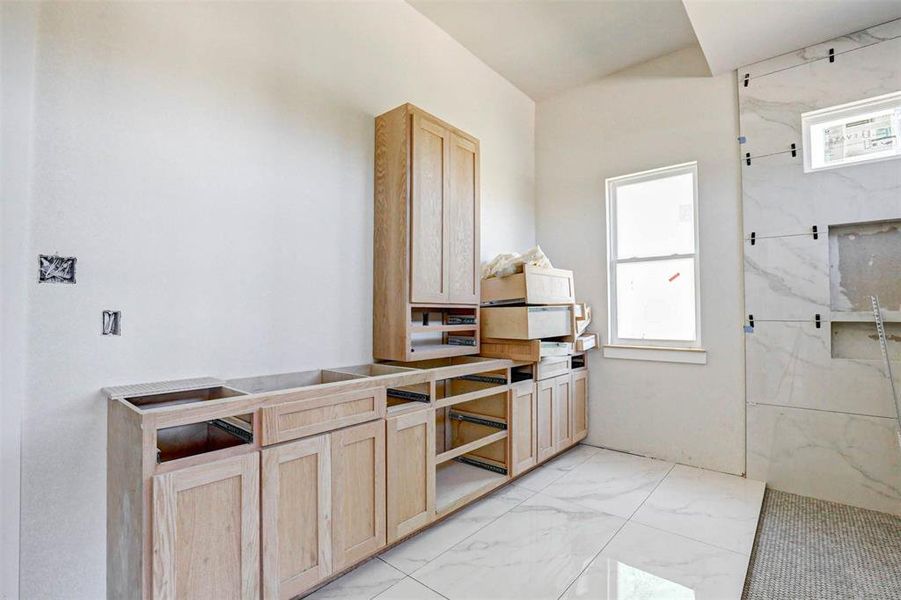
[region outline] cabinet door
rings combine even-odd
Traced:
[[[331,574],[331,461],[329,436],[324,434],[268,449],[262,450],[262,510],[263,596],[265,600],[286,600],[301,594]]]
[[[450,137],[450,156],[448,218],[446,222],[446,235],[449,241],[449,248],[447,269],[449,280],[449,302],[455,304],[479,304],[479,293],[480,274],[479,263],[480,255],[479,232],[479,155],[477,143],[451,132]]]
[[[386,455],[387,477],[387,542],[391,543],[427,525],[435,514],[435,423],[433,410],[421,410],[416,412],[387,419],[387,448]]]
[[[571,397],[572,383],[571,373],[556,377],[552,380],[555,388],[553,402],[553,437],[554,453],[559,452],[572,445]]]
[[[554,454],[554,430],[553,426],[556,389],[555,379],[542,380],[536,384],[537,416],[537,431],[536,435],[537,455],[538,463],[543,461]]]
[[[516,476],[537,464],[537,430],[538,426],[536,390],[535,384],[530,381],[514,385],[510,391],[511,401],[511,416],[510,423],[512,475]]]
[[[411,212],[410,273],[411,296],[410,301],[414,303],[448,303],[448,287],[447,256],[449,250],[445,227],[448,209],[447,197],[449,192],[448,175],[449,132],[439,124],[415,112],[412,118]]]
[[[257,600],[260,594],[259,505],[259,452],[247,454],[158,475],[153,478],[153,597],[160,600],[223,599]]]
[[[577,371],[572,373],[572,401],[571,406],[573,443],[580,441],[587,436],[588,428],[588,373],[586,369],[582,371]]]
[[[385,421],[380,420],[336,431],[331,434],[332,471],[332,546],[334,571],[339,571],[357,562],[385,545],[386,541],[386,504],[385,453]]]

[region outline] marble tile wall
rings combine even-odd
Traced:
[[[755,326],[746,336],[748,422],[747,429],[747,475],[779,489],[901,515],[901,450],[895,440],[895,408],[881,360],[832,359],[831,321],[860,320],[862,315],[834,310],[830,292],[829,226],[901,219],[901,160],[872,163],[812,173],[803,173],[801,113],[901,90],[901,24],[900,20],[738,69],[742,170],[746,314],[754,314]],[[901,363],[895,363],[896,378],[901,389]],[[815,314],[821,315],[821,327],[814,325]],[[828,61],[829,48],[834,50],[835,62]],[[901,278],[901,273],[886,273],[882,276]],[[812,236],[812,226],[817,226],[818,239]]]

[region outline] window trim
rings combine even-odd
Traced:
[[[606,179],[607,272],[608,317],[609,347],[627,346],[640,352],[646,348],[651,349],[682,350],[695,351],[702,348],[701,321],[701,303],[699,247],[699,212],[698,167],[697,161],[688,162]],[[619,337],[617,325],[616,286],[616,265],[622,263],[649,262],[657,260],[679,259],[680,258],[693,258],[694,265],[695,301],[695,340],[666,340],[623,338]],[[618,259],[616,255],[617,242],[616,219],[616,188],[625,183],[631,184],[689,172],[693,179],[693,209],[694,243],[693,253],[651,256],[647,257]]]

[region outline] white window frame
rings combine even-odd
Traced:
[[[622,358],[706,364],[706,353],[702,350],[700,294],[698,173],[697,161],[684,163],[616,177],[606,179],[607,264],[608,320],[609,343],[605,348],[605,357]],[[692,257],[694,264],[695,294],[695,340],[665,340],[620,338],[617,331],[616,280],[616,265],[624,263],[646,262]],[[691,174],[693,181],[693,207],[694,247],[692,253],[651,256],[636,258],[618,258],[616,254],[617,245],[616,208],[618,186],[669,177],[686,173]]]

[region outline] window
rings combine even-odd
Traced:
[[[901,158],[901,91],[889,94],[805,113],[802,114],[804,172],[811,172],[845,166],[857,163]]]
[[[608,304],[611,347],[638,347],[660,349],[700,349],[700,334],[697,211],[697,162],[607,179],[608,277]],[[687,359],[672,358],[679,362],[706,362],[696,357]],[[605,355],[626,358],[639,358],[619,355],[605,351]],[[659,353],[651,360],[668,360]]]

